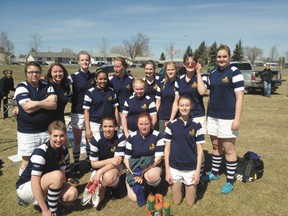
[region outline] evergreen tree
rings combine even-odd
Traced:
[[[164,53],[162,52],[160,56],[160,60],[163,61],[167,60],[166,59]]]
[[[188,53],[189,54],[193,54],[192,47],[191,49],[190,45],[188,45],[185,52],[183,56],[183,59],[184,61]]]
[[[214,67],[217,63],[216,57],[217,45],[216,40],[211,46],[209,50],[209,66],[210,66]]]
[[[192,48],[191,48],[189,44],[186,49],[186,50],[185,54],[189,54],[187,53],[192,54],[193,54]]]
[[[204,41],[202,41],[202,42],[198,48],[197,48],[195,52],[195,57],[199,60],[197,61],[203,62],[200,64],[204,64],[203,65],[207,63],[208,61],[208,57],[207,48]]]
[[[232,59],[232,60],[237,61],[242,61],[244,58],[244,51],[242,45],[242,43],[241,38],[238,43],[237,43],[233,52]]]

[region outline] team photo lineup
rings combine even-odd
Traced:
[[[79,51],[77,59],[79,70],[70,74],[62,63],[53,63],[48,66],[48,71],[42,71],[40,63],[34,61],[26,62],[24,70],[26,80],[16,85],[13,99],[17,104],[13,110],[17,120],[17,130],[18,154],[21,158],[16,189],[18,204],[25,207],[31,204],[37,206],[42,215],[64,215],[65,208],[67,208],[80,197],[82,206],[91,206],[97,209],[108,195],[115,199],[120,199],[126,196],[137,206],[142,207],[149,203],[149,196],[167,195],[162,188],[170,188],[173,202],[169,205],[178,205],[183,202],[192,207],[197,201],[197,195],[204,185],[213,180],[219,180],[221,167],[224,163],[226,180],[218,193],[227,194],[233,191],[238,160],[235,145],[239,130],[244,96],[244,77],[237,67],[230,65],[231,51],[227,45],[221,43],[216,52],[216,60],[217,64],[208,76],[202,76],[202,67],[193,53],[185,53],[183,60],[183,67],[180,71],[177,64],[171,60],[165,64],[165,73],[162,77],[156,73],[156,65],[152,60],[144,63],[145,77],[135,77],[127,70],[128,66],[125,58],[115,57],[113,64],[115,74],[111,75],[105,70],[90,71],[91,57],[87,51]],[[206,162],[203,147],[205,135],[209,136],[212,146],[210,170],[206,173],[202,172]],[[90,172],[90,178],[81,192],[77,187],[84,174]],[[80,158],[83,133],[85,137],[86,159]],[[65,117],[65,107],[71,102],[71,113],[68,123]],[[67,134],[70,127],[74,141],[70,143]],[[209,90],[209,99],[206,107],[203,98]]]

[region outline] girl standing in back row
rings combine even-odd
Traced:
[[[193,121],[200,122],[205,134],[206,132],[206,121],[205,110],[203,101],[203,97],[207,89],[206,85],[207,81],[206,78],[201,76],[202,66],[197,62],[197,58],[192,54],[187,54],[184,58],[184,66],[186,70],[186,74],[182,75],[175,83],[175,97],[170,118],[170,122],[177,117],[178,105],[178,101],[181,95],[186,95],[191,97],[193,106],[191,110],[191,117],[193,117]]]
[[[223,153],[225,154],[227,175],[226,178],[226,182],[221,189],[221,193],[228,194],[234,189],[233,182],[235,173],[237,166],[237,156],[235,146],[236,140],[240,126],[240,119],[242,110],[244,93],[244,78],[239,69],[230,65],[230,57],[231,59],[230,48],[226,45],[220,45],[216,52],[218,67],[210,74],[208,86],[210,89],[210,94],[208,108],[208,116],[207,125],[208,133],[210,136],[213,147],[212,158],[212,171],[208,173],[208,175],[203,177],[203,180],[219,180],[219,171],[222,159]]]
[[[161,82],[157,92],[156,99],[156,106],[158,113],[158,117],[159,121],[158,126],[159,124],[159,130],[163,135],[164,133],[165,127],[166,127],[170,117],[173,103],[174,102],[175,94],[176,69],[176,63],[172,61],[168,62],[165,66],[165,73],[166,73],[165,77]]]
[[[80,66],[79,70],[73,74],[69,75],[69,79],[72,85],[73,96],[72,97],[71,120],[72,130],[74,138],[73,148],[74,168],[73,175],[74,173],[74,178],[78,179],[80,176],[79,162],[80,156],[80,145],[82,137],[82,130],[84,130],[84,114],[83,105],[84,97],[88,89],[95,85],[95,79],[94,81],[95,74],[90,72],[89,68],[91,57],[89,53],[85,51],[80,51],[78,55],[78,63]],[[90,148],[88,143],[86,143],[87,160],[89,167],[90,165],[89,157],[90,153]]]

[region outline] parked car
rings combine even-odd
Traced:
[[[96,69],[96,74],[98,71],[102,71],[100,70],[107,72],[109,74],[110,73],[114,73],[115,71],[114,70],[114,66],[112,65],[102,65],[100,68]]]
[[[263,71],[254,71],[253,67],[250,62],[240,61],[232,61],[229,63],[233,66],[237,67],[241,72],[244,77],[244,84],[245,92],[248,93],[253,93],[259,91],[263,91],[263,82],[260,77],[261,72]],[[273,93],[275,93],[277,89],[281,86],[283,81],[287,81],[282,79],[282,76],[280,71],[272,71],[273,76],[272,80],[271,91]],[[204,74],[205,76],[209,76],[211,72],[215,69],[216,65],[213,69]]]
[[[79,63],[76,61],[69,61],[68,64],[78,65],[77,64]]]
[[[38,60],[37,63],[39,63],[41,65],[50,65],[48,63],[42,60]]]

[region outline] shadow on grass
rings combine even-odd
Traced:
[[[2,176],[2,174],[3,174],[1,169],[3,168],[4,161],[0,159],[0,176]]]

